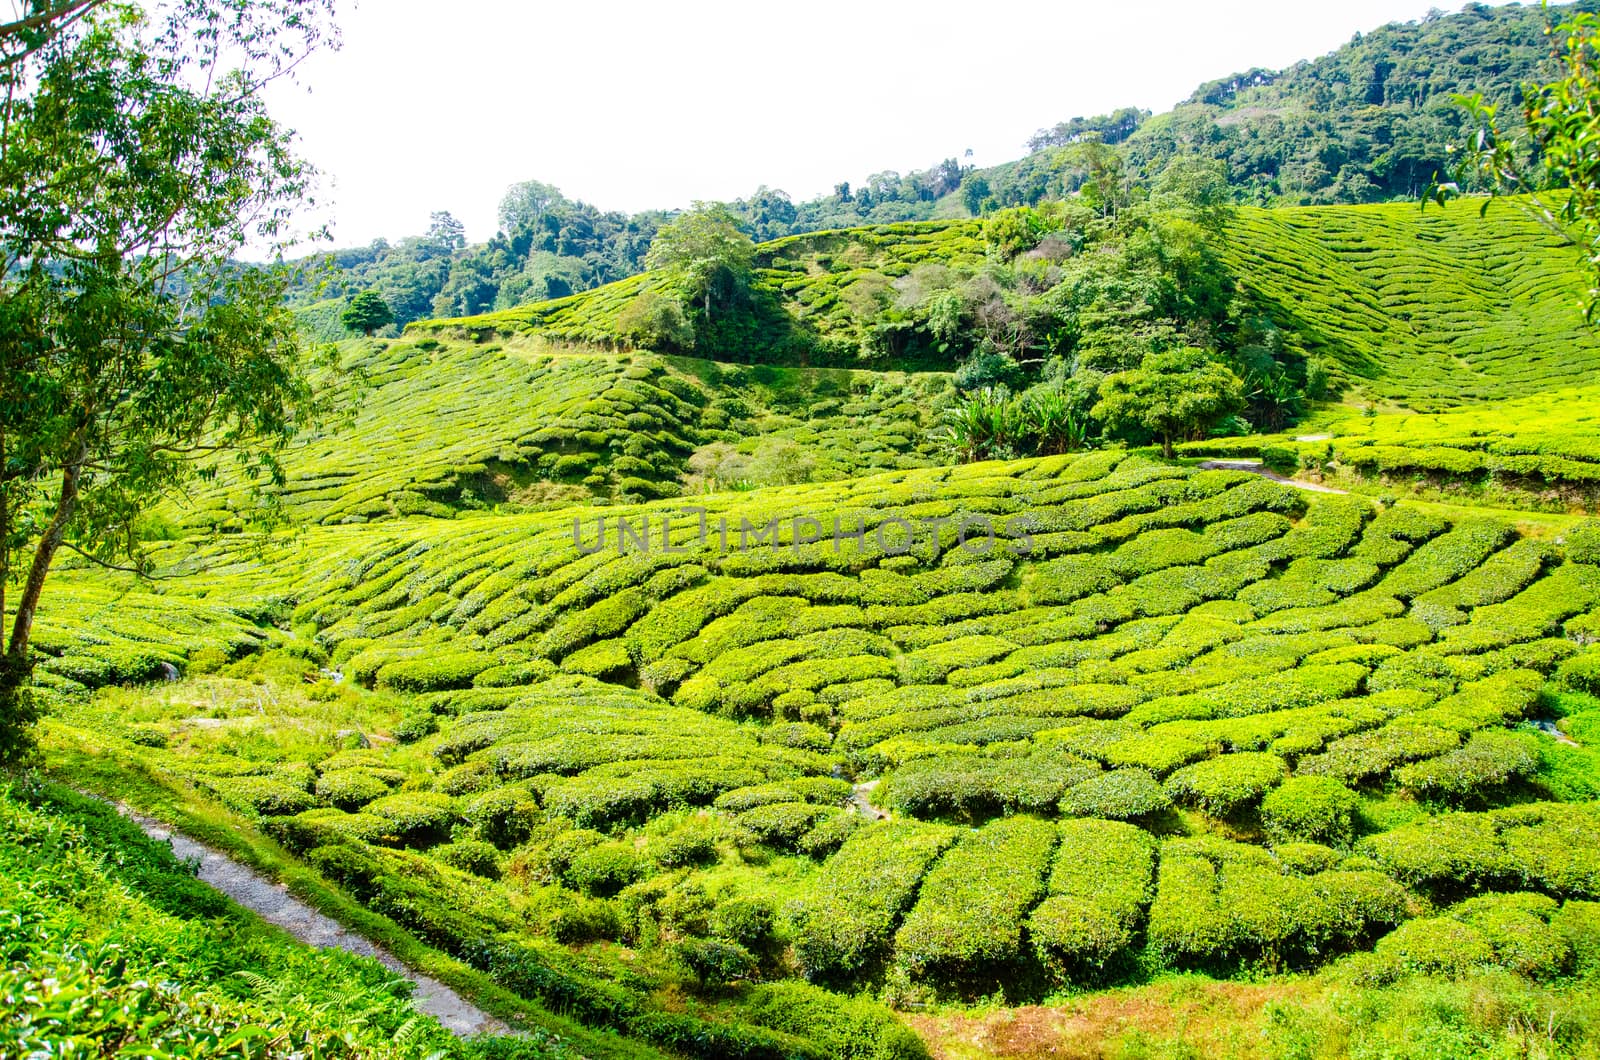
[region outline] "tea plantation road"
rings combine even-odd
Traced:
[[[1314,483],[1303,482],[1282,475],[1268,469],[1258,460],[1233,459],[1206,460],[1197,466],[1202,470],[1227,470],[1249,472],[1279,483],[1310,492],[1329,494],[1347,495],[1349,491]]]
[[[509,1026],[470,1003],[440,981],[411,970],[391,954],[290,895],[285,888],[249,868],[173,830],[160,821],[134,812],[119,802],[116,809],[135,823],[152,839],[170,842],[175,855],[199,862],[198,879],[304,943],[321,948],[338,948],[373,959],[414,984],[413,1002],[418,1010],[439,1020],[446,1029],[458,1036],[514,1033]]]

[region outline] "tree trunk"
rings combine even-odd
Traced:
[[[1171,433],[1167,433],[1162,436],[1164,458],[1171,459],[1174,457],[1174,450]]]
[[[7,667],[15,670],[27,668],[28,650],[34,618],[45,581],[76,506],[81,472],[79,464],[75,461],[63,470],[61,492],[54,517],[35,549],[32,563],[18,602],[10,640],[5,653]]]

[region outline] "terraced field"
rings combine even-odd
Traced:
[[[764,440],[787,440],[804,449],[812,478],[827,480],[876,469],[931,466],[941,456],[933,438],[947,375],[722,365],[685,358],[569,352],[536,340],[512,340],[503,345],[409,337],[396,342],[351,342],[342,347],[344,373],[333,399],[352,414],[327,423],[286,455],[287,483],[265,493],[292,522],[334,524],[416,515],[450,518],[461,510],[544,508],[596,498],[646,499],[682,493],[689,459],[698,448],[721,441],[753,453]],[[225,463],[212,483],[169,514],[180,527],[238,528],[260,512],[251,484]]]
[[[130,708],[124,692],[64,710],[58,733],[87,732],[164,782],[231,806],[381,914],[544,1006],[665,1045],[680,1042],[658,1024],[688,967],[710,1050],[797,1034],[826,1056],[843,1020],[865,1021],[869,1041],[901,1042],[891,1017],[795,980],[902,1001],[999,996],[1016,1000],[1173,969],[1309,968],[1346,953],[1364,982],[1489,965],[1539,979],[1567,975],[1592,941],[1600,868],[1595,755],[1522,725],[1560,708],[1583,735],[1600,703],[1559,689],[1600,688],[1600,533],[1582,526],[1560,542],[1523,539],[1491,520],[1450,523],[1403,506],[1377,512],[1360,498],[1314,497],[1246,473],[1193,471],[1114,451],[1075,457],[890,472],[834,483],[700,497],[700,512],[667,502],[525,515],[309,529],[265,553],[237,544],[170,544],[162,558],[191,577],[109,607],[103,578],[67,573],[44,617],[45,679],[58,695],[131,675],[126,659],[171,660],[195,676]],[[247,680],[321,673],[295,694],[324,714],[368,702],[398,718],[364,746],[249,699]],[[155,614],[195,635],[179,642],[119,614]],[[785,1021],[803,999],[832,1013],[816,1030]],[[888,818],[861,813],[862,783]],[[197,688],[228,705],[196,713]]]
[[[1600,414],[1595,411],[1600,392],[1591,386],[1574,386],[1500,402],[1484,402],[1433,413],[1373,410],[1371,414],[1342,405],[1319,411],[1290,433],[1213,440],[1180,446],[1187,455],[1267,457],[1284,473],[1305,472],[1318,481],[1346,486],[1409,493],[1432,500],[1557,512],[1593,512],[1600,508]]]
[[[1474,403],[1519,398],[1591,382],[1600,366],[1600,342],[1584,324],[1580,306],[1586,289],[1571,251],[1510,203],[1496,204],[1487,221],[1479,216],[1480,203],[1460,200],[1443,209],[1398,203],[1382,206],[1240,211],[1224,251],[1238,281],[1284,330],[1292,346],[1329,359],[1362,394],[1423,413]]]
[[[619,349],[610,329],[634,282],[492,317],[415,326],[397,341],[346,343],[338,393],[355,411],[290,452],[278,501],[292,528],[269,537],[240,534],[263,501],[228,467],[168,519],[152,582],[69,565],[49,584],[36,636],[47,762],[62,778],[183,815],[259,867],[278,866],[498,1013],[558,1031],[509,1055],[647,1056],[912,1058],[928,1052],[894,1009],[949,1015],[947,1004],[1053,1002],[1103,988],[1253,978],[1270,990],[1358,991],[1362,1014],[1257,1006],[1247,1048],[1278,1057],[1332,1019],[1353,1052],[1378,1007],[1422,993],[1449,1056],[1507,1040],[1526,1012],[1450,1038],[1479,1006],[1426,993],[1524,998],[1539,1013],[1581,1009],[1600,966],[1600,526],[1563,514],[1535,539],[1490,518],[1444,516],[1391,494],[1574,510],[1594,505],[1593,340],[1562,308],[1579,290],[1561,252],[1507,216],[1484,229],[1459,205],[1443,213],[1398,207],[1241,213],[1229,252],[1236,278],[1300,351],[1331,363],[1357,403],[1322,409],[1291,433],[1193,443],[1183,456],[1246,456],[1375,496],[1313,495],[1249,472],[1195,469],[1121,449],[950,468],[939,445],[950,376],[670,358]],[[779,362],[785,336],[847,328],[849,285],[929,261],[980,266],[978,229],[961,222],[818,234],[766,245],[758,264]],[[1593,1038],[1577,1015],[1550,1032],[1571,1053]]]
[[[1252,306],[1282,329],[1290,350],[1320,357],[1357,396],[1424,412],[1527,396],[1588,383],[1600,367],[1600,341],[1584,325],[1580,306],[1586,287],[1572,252],[1510,203],[1498,204],[1485,221],[1476,202],[1462,201],[1423,210],[1415,204],[1239,210],[1221,250],[1234,278]],[[985,253],[979,221],[910,223],[799,236],[764,244],[758,250],[756,292],[775,308],[768,332],[792,329],[825,337],[848,332],[853,325],[840,294],[869,274],[897,278],[924,261],[969,270],[983,266]],[[415,324],[408,333],[438,337],[470,336],[480,340],[533,333],[561,343],[617,346],[616,317],[648,278],[644,275],[557,301],[477,317]],[[747,355],[780,362],[791,353],[778,340]]]

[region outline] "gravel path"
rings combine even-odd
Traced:
[[[1329,494],[1348,495],[1347,491],[1319,484],[1298,481],[1267,469],[1259,460],[1237,459],[1233,460],[1207,460],[1198,465],[1199,469],[1214,470],[1233,470],[1250,472],[1279,483],[1310,492]]]
[[[120,804],[116,807],[153,839],[169,841],[178,857],[199,862],[199,879],[302,942],[321,948],[338,948],[373,959],[414,984],[413,1002],[418,1010],[437,1018],[444,1027],[459,1037],[481,1033],[505,1035],[513,1033],[510,1027],[471,1004],[445,984],[414,971],[386,951],[290,895],[286,888],[245,866],[167,827]]]

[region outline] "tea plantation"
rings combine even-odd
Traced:
[[[1600,714],[1600,528],[1580,522],[1553,538],[1524,538],[1499,521],[1306,493],[1241,471],[1199,471],[1118,450],[1042,459],[892,470],[830,482],[604,507],[302,528],[282,539],[192,538],[159,546],[159,566],[184,578],[142,585],[86,570],[63,571],[40,621],[47,752],[68,780],[184,800],[193,824],[228,820],[271,858],[308,868],[386,924],[513,996],[623,1043],[694,1056],[918,1056],[926,1047],[893,1011],[987,999],[1014,1004],[1184,975],[1231,977],[1297,972],[1381,999],[1491,980],[1564,1014],[1554,1043],[1568,1052],[1593,1047],[1581,1009],[1600,948],[1600,761],[1590,746]],[[1473,1032],[1467,1003],[1438,1003],[1449,1034]],[[1383,1028],[1375,1007],[1342,1025],[1356,1041]],[[178,672],[182,680],[141,690],[114,688]],[[1292,1021],[1261,1031],[1275,1051]]]
[[[1569,249],[1511,203],[1498,204],[1485,220],[1477,202],[1460,201],[1424,210],[1415,203],[1266,210],[1242,207],[1229,221],[1218,248],[1231,282],[1243,293],[1248,309],[1281,329],[1290,354],[1324,359],[1333,377],[1357,396],[1428,412],[1484,401],[1517,398],[1589,382],[1600,365],[1600,341],[1585,327],[1580,305],[1586,286]],[[847,292],[870,276],[898,280],[925,263],[971,271],[995,255],[978,220],[910,223],[788,237],[756,248],[754,294],[771,316],[765,334],[838,340],[856,325]],[[561,344],[625,346],[616,321],[631,299],[653,279],[646,274],[566,298],[482,316],[414,324],[407,335],[468,337],[485,342],[531,333]],[[746,356],[782,362],[798,355],[775,338],[769,348],[745,348]]]

